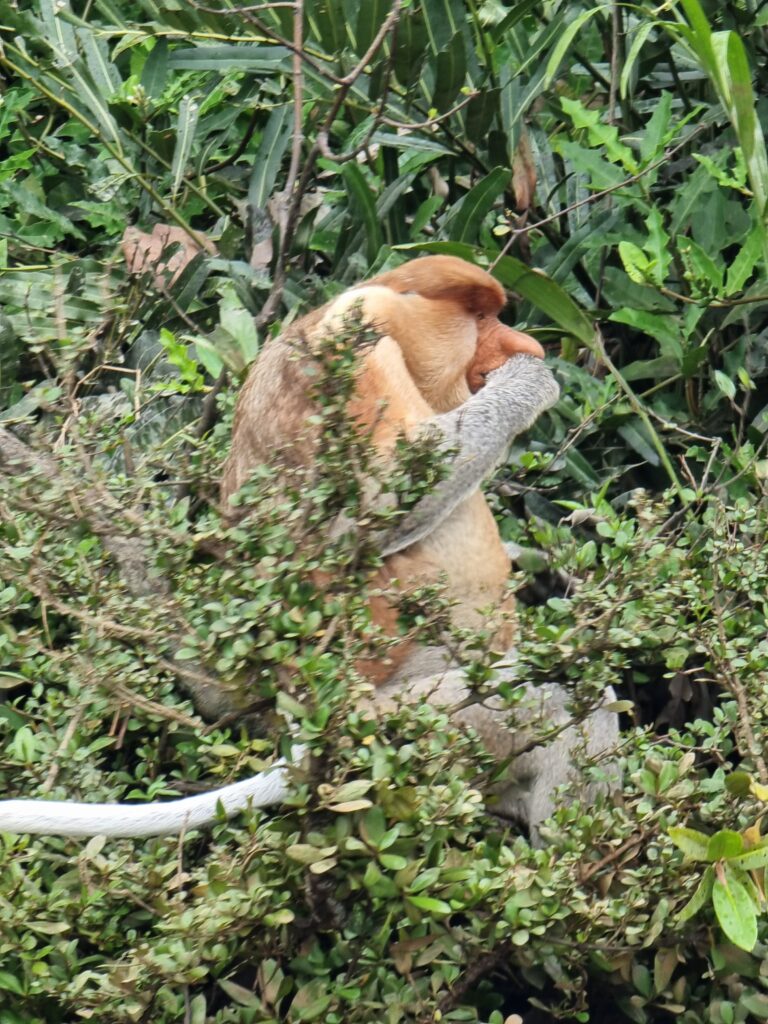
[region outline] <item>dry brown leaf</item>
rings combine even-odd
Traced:
[[[128,272],[136,275],[152,272],[154,285],[160,289],[166,288],[174,283],[185,268],[198,253],[202,251],[202,247],[182,228],[166,224],[155,224],[150,234],[132,226],[126,227],[122,240],[122,247]],[[203,236],[199,236],[205,241],[206,251],[213,256],[217,253],[216,246]],[[164,257],[164,252],[173,245],[173,251]]]

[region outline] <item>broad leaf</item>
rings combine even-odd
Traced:
[[[752,951],[757,940],[757,918],[755,906],[746,888],[734,875],[726,865],[720,876],[714,880],[712,896],[716,917],[724,933],[734,945],[748,952]]]

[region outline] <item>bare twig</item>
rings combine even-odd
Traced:
[[[419,130],[428,129],[438,125],[451,117],[462,109],[480,94],[479,92],[472,92],[447,112],[435,116],[420,122],[413,123],[397,121],[387,117],[381,117],[381,122],[391,127],[404,130]]]
[[[303,76],[302,65],[304,0],[296,0],[294,8],[293,29],[293,38],[294,48],[292,66],[293,88],[293,133],[290,163],[284,191],[287,196],[292,196],[294,191],[298,175],[302,147],[304,142],[302,109],[303,103]]]
[[[60,759],[65,754],[83,716],[85,708],[79,707],[75,711],[68,723],[61,740],[56,750],[53,755],[51,767],[45,779],[40,788],[40,793],[47,793],[52,789],[60,770]]]

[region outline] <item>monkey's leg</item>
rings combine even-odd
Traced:
[[[588,804],[599,790],[613,790],[620,779],[611,755],[619,740],[618,715],[603,707],[595,708],[582,722],[574,721],[567,707],[569,696],[566,688],[554,683],[535,686],[527,682],[518,682],[526,693],[516,712],[517,728],[511,727],[509,710],[499,696],[492,692],[482,699],[476,699],[460,669],[452,668],[429,676],[409,679],[407,671],[374,692],[371,702],[378,711],[390,712],[400,703],[411,704],[426,701],[449,712],[453,721],[476,732],[486,749],[499,763],[509,762],[503,777],[492,785],[487,792],[489,809],[500,816],[518,822],[527,828],[533,844],[540,845],[539,827],[556,809],[556,794],[559,787],[569,785],[571,797],[576,794],[575,786],[582,782],[580,794]],[[580,757],[609,760],[606,784],[584,784],[576,769]],[[556,735],[548,743],[526,749],[532,737],[555,729]],[[515,677],[512,662],[499,670],[499,678]],[[611,688],[605,691],[606,702],[616,698]]]

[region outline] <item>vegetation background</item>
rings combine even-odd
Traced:
[[[0,7],[0,681],[0,786],[4,795],[149,800],[258,771],[289,724],[315,755],[290,807],[184,837],[133,843],[0,836],[0,1024],[235,1022],[637,1021],[731,1022],[768,1019],[768,936],[763,891],[768,695],[768,455],[768,162],[762,127],[768,117],[768,5],[749,0],[620,4],[521,0],[303,0],[247,5],[189,0],[1,0]],[[275,509],[266,472],[250,486],[251,517],[237,529],[221,525],[215,495],[238,381],[278,324],[376,271],[422,252],[452,252],[491,267],[515,299],[508,317],[539,336],[556,365],[564,397],[513,456],[493,487],[503,535],[521,544],[521,663],[533,678],[570,682],[582,711],[611,683],[624,699],[623,800],[558,812],[539,851],[485,813],[477,773],[493,771],[477,745],[431,708],[400,712],[379,729],[356,713],[351,663],[371,638],[360,590],[376,556],[367,532],[321,544],[323,522],[359,502],[348,461],[367,457],[343,423],[351,369],[342,352],[329,358],[321,472]],[[421,493],[429,460],[420,452],[391,483],[403,502]],[[424,638],[441,623],[440,594],[425,595],[406,626]],[[316,593],[306,579],[319,566],[345,581],[331,593]],[[479,658],[472,682],[482,691],[491,663]],[[262,734],[242,725],[256,709]]]

